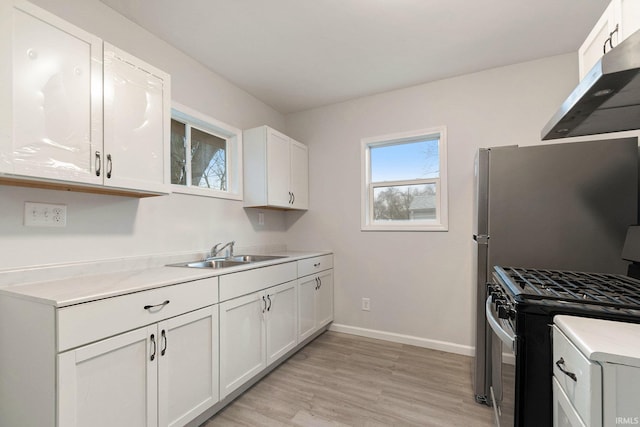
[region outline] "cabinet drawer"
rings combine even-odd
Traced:
[[[298,277],[301,277],[319,272],[324,270],[333,268],[333,255],[324,255],[322,256],[305,259],[298,261]]]
[[[220,301],[224,301],[261,290],[276,285],[296,279],[296,263],[291,262],[259,268],[226,275],[220,276]]]
[[[207,306],[218,302],[218,277],[183,283],[96,301],[63,308],[57,310],[58,330],[58,351],[60,352],[120,333]],[[147,309],[144,306],[156,306]]]
[[[555,325],[553,331],[553,374],[560,387],[581,418],[586,426],[594,427],[602,425],[602,412],[601,408],[602,396],[602,375],[600,365],[589,361]],[[558,363],[561,359],[565,362],[560,364],[561,368],[575,375],[575,380],[561,370]]]

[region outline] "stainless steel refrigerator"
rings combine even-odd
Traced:
[[[481,403],[491,404],[488,398],[491,375],[490,366],[491,335],[485,319],[486,284],[489,280],[494,265],[616,273],[625,274],[628,263],[621,258],[627,227],[638,222],[638,145],[636,137],[612,140],[521,147],[513,146],[478,150],[476,158],[475,171],[476,181],[474,235],[477,251],[477,296],[475,378],[474,384],[476,400]]]

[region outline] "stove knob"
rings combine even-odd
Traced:
[[[501,291],[495,291],[491,293],[491,299],[493,303],[499,302],[504,300],[503,295]]]
[[[497,307],[497,313],[499,318],[504,319],[509,319],[509,311],[510,311],[506,305],[504,304],[499,304]]]

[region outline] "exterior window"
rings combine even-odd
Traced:
[[[241,160],[242,154],[241,131],[175,103],[172,110],[171,131],[171,182],[173,186],[173,191],[184,193],[242,200],[242,164]]]
[[[361,230],[447,231],[448,226],[447,213],[446,158],[446,128],[440,128],[362,139],[362,215]]]

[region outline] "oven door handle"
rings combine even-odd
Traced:
[[[508,332],[501,326],[499,321],[496,317],[492,309],[492,302],[490,297],[488,297],[485,306],[486,318],[491,328],[500,339],[504,343],[509,346],[509,347],[515,354],[516,350],[515,345],[515,335]]]

